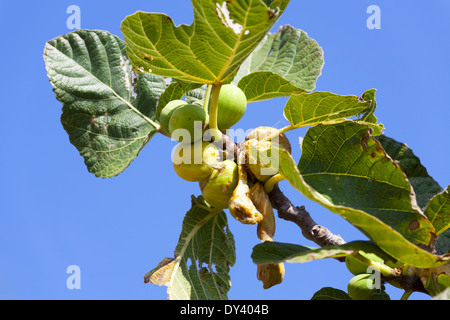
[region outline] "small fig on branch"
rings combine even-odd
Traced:
[[[169,128],[169,122],[172,115],[175,110],[181,106],[187,104],[185,101],[181,100],[172,100],[162,109],[159,117],[159,121],[161,126],[161,128],[165,133],[170,135]]]
[[[213,207],[217,209],[225,209],[229,207],[229,202],[234,190],[238,183],[238,166],[234,161],[226,160],[217,164],[217,167],[207,179],[200,181],[199,185],[205,200]]]
[[[224,131],[229,128],[235,124],[241,119],[244,114],[246,110],[247,104],[247,99],[245,93],[238,87],[231,84],[227,84],[222,86],[219,94],[218,105],[218,109],[217,124],[219,130]]]
[[[354,300],[369,300],[375,291],[374,285],[375,283],[374,278],[373,280],[374,275],[365,273],[354,276],[349,282],[348,285],[348,293],[350,297]]]
[[[203,135],[203,128],[206,123],[208,118],[207,114],[203,108],[196,104],[185,104],[175,109],[172,114],[170,118],[169,125],[169,132],[172,138],[178,141],[183,143],[192,142],[202,139]],[[189,141],[185,141],[186,138]]]
[[[351,255],[345,258],[346,266],[349,271],[354,275],[356,275],[366,273],[369,266]],[[376,255],[376,254],[371,253],[367,253],[360,251],[358,251],[359,254],[371,261],[379,262],[380,263],[384,263],[384,260]]]
[[[218,165],[220,153],[216,146],[214,144],[207,142],[196,142],[198,143],[188,144],[180,143],[175,149],[172,157],[173,167],[178,176],[187,181],[196,182],[201,181],[209,177],[214,170],[214,167]]]

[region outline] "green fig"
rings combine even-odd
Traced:
[[[175,109],[170,118],[169,125],[169,132],[172,138],[178,141],[183,143],[192,142],[202,139],[203,135],[203,127],[207,121],[207,114],[203,108],[196,104],[185,104]]]
[[[219,95],[218,104],[217,125],[219,130],[224,131],[229,128],[235,124],[241,119],[244,114],[246,110],[247,104],[247,99],[245,93],[238,87],[231,84],[227,84],[222,86]]]
[[[230,199],[238,183],[238,167],[236,163],[230,160],[226,160],[221,162],[209,177],[199,183],[204,199],[213,207],[219,209],[224,209],[228,208]]]
[[[349,281],[348,286],[348,293],[350,297],[354,300],[369,300],[375,291],[374,286],[375,282],[372,274],[363,273],[355,276]]]
[[[358,259],[350,255],[345,258],[346,266],[349,271],[354,275],[363,274],[363,273],[367,273],[367,268],[370,267]],[[376,254],[359,251],[359,254],[372,261],[378,262],[380,263],[384,263],[384,260],[376,255]]]
[[[196,182],[203,180],[209,177],[214,170],[214,167],[218,165],[220,153],[216,146],[214,144],[207,142],[198,142],[191,144],[186,144],[180,143],[175,149],[173,153],[172,160],[174,170],[178,176],[187,181]]]
[[[168,103],[164,107],[161,111],[159,118],[159,123],[160,121],[161,128],[165,133],[170,135],[169,128],[169,122],[172,115],[175,110],[179,107],[188,103],[182,100],[173,100]]]

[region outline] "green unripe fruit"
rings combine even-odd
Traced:
[[[352,256],[347,256],[345,259],[347,269],[354,275],[362,274],[368,272],[367,269],[369,266],[358,259]],[[359,251],[359,254],[368,259],[372,261],[383,263],[384,263],[383,259],[372,253],[367,253]]]
[[[360,274],[354,277],[349,281],[348,286],[348,293],[350,297],[354,300],[369,300],[374,292],[375,291],[374,287],[374,283],[373,274]]]
[[[207,114],[203,108],[198,105],[194,104],[185,104],[176,109],[172,114],[170,118],[169,125],[169,132],[172,138],[180,142],[186,143],[189,141],[183,141],[188,138],[191,143],[202,138],[203,127],[207,120]],[[188,131],[184,131],[178,129],[184,129]],[[179,130],[178,132],[175,131]]]
[[[161,128],[165,133],[169,134],[169,122],[172,115],[175,110],[179,107],[188,103],[182,100],[173,100],[168,103],[161,111],[159,118],[159,123],[160,121]]]
[[[203,180],[209,177],[214,170],[214,167],[218,165],[220,153],[218,149],[212,144],[208,142],[201,142],[203,143],[185,144],[180,144],[175,148],[172,159],[173,163],[173,167],[178,176],[187,181],[196,182]]]
[[[236,163],[230,160],[225,160],[219,164],[217,169],[205,180],[201,181],[199,185],[205,200],[213,207],[219,209],[224,209],[228,208],[230,199],[238,183],[238,167]]]
[[[219,130],[224,131],[229,128],[235,124],[241,119],[244,114],[246,110],[247,104],[247,99],[245,94],[239,87],[230,84],[222,85],[219,95],[218,104],[217,125]]]

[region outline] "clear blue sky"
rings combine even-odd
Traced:
[[[180,231],[183,215],[189,208],[191,194],[199,194],[198,184],[181,181],[174,173],[170,163],[170,151],[175,144],[163,136],[155,137],[125,172],[113,179],[99,179],[88,173],[81,157],[71,144],[60,122],[61,105],[55,98],[47,78],[42,56],[45,41],[69,32],[66,25],[68,5],[76,4],[81,8],[81,28],[107,30],[121,37],[120,24],[123,19],[138,10],[167,13],[178,24],[192,22],[191,2],[185,0],[145,1],[132,0],[119,2],[75,0],[71,1],[49,0],[23,2],[0,0],[2,121],[0,132],[2,142],[0,162],[0,299],[166,299],[166,288],[143,284],[143,275],[167,256],[172,256]],[[304,30],[321,45],[325,53],[325,65],[316,90],[358,95],[371,88],[377,88],[377,116],[387,129],[386,134],[408,144],[443,188],[450,183],[448,160],[450,156],[449,129],[450,108],[448,97],[450,82],[450,4],[447,0],[419,1],[356,0],[342,1],[327,0],[307,1],[292,0],[276,27],[287,24]],[[237,261],[231,272],[230,299],[308,299],[324,285],[345,290],[351,275],[340,262],[332,260],[317,261],[304,264],[286,264],[286,276],[282,284],[265,291],[256,277],[256,267],[250,260],[251,248],[258,243],[254,227],[242,225],[230,218],[229,223],[237,244]],[[340,217],[307,200],[281,182],[282,191],[297,205],[305,205],[317,222],[326,226],[348,241],[365,238],[360,233]],[[285,98],[268,102],[250,104],[246,114],[239,124],[244,129],[265,125],[280,127],[287,125],[282,113]],[[302,237],[298,228],[291,223],[278,220],[275,240],[306,245],[315,245]],[[381,30],[368,30],[366,8],[373,3],[381,8]],[[66,286],[68,265],[78,265],[81,270],[81,290],[69,290]],[[297,130],[288,134],[294,147],[305,130]],[[402,293],[399,289],[387,287],[392,299],[398,299]],[[410,299],[429,299],[424,295],[415,293]],[[292,153],[298,159],[300,154],[298,146]]]

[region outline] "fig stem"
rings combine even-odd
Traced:
[[[212,87],[212,85],[210,84],[208,84],[207,89],[205,95],[203,108],[207,114],[209,111],[209,103]]]
[[[222,84],[221,83],[212,85],[212,91],[211,102],[209,112],[209,128],[215,131],[218,131],[218,125],[217,121],[218,111],[218,103],[220,91]],[[220,135],[216,135],[221,137],[221,132]]]
[[[268,193],[272,192],[275,185],[276,184],[281,181],[285,180],[286,178],[280,174],[276,174],[268,179],[264,184],[264,189],[266,193]]]
[[[414,291],[411,289],[409,290],[405,290],[405,291],[401,297],[400,300],[407,300],[409,297]]]
[[[265,138],[264,139],[264,140],[271,141],[275,139],[286,132],[292,130],[296,129],[297,127],[293,125],[289,125],[287,126],[282,128],[278,130],[271,135]]]
[[[271,137],[270,138],[272,139],[276,137],[276,136],[284,133],[288,131],[296,129],[297,127],[291,124],[292,125],[289,125],[278,130],[278,133],[276,133]]]

